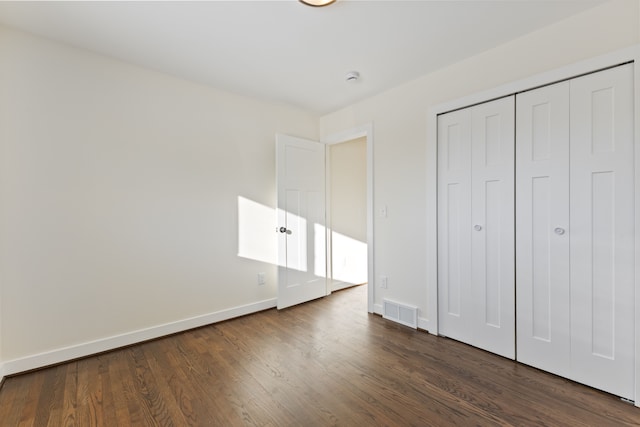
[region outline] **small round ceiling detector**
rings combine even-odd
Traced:
[[[357,71],[351,71],[346,74],[346,81],[349,82],[353,82],[357,81],[360,77],[360,73]]]

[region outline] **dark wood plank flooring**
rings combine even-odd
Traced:
[[[0,393],[0,426],[12,426],[392,426],[640,426],[640,409],[607,394],[499,357],[454,341],[407,328],[366,313],[366,287],[361,286],[338,292],[326,298],[281,311],[271,310],[6,379]]]

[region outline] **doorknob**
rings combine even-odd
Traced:
[[[560,227],[556,227],[554,230],[554,231],[557,235],[561,235],[565,234],[565,229],[564,229]]]
[[[285,233],[290,235],[293,232],[285,227],[280,227],[279,230],[280,233]]]
[[[475,231],[480,231],[482,230],[482,226],[480,225],[475,225],[474,228]]]

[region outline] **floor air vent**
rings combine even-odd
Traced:
[[[383,299],[383,318],[388,319],[412,328],[417,329],[417,307],[414,307]]]

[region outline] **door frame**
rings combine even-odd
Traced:
[[[536,75],[491,89],[437,105],[428,110],[427,116],[426,175],[426,197],[427,205],[426,220],[427,230],[426,234],[427,300],[427,311],[423,325],[432,334],[438,335],[438,276],[437,265],[438,261],[437,244],[438,233],[437,206],[437,185],[438,181],[437,160],[437,119],[438,115],[484,102],[565,80],[626,63],[634,62],[634,168],[635,204],[635,326],[635,406],[640,407],[640,44]]]
[[[325,145],[328,151],[329,146],[346,142],[363,137],[366,138],[366,174],[367,188],[366,192],[367,230],[366,234],[367,238],[367,309],[370,314],[374,312],[374,288],[375,279],[374,256],[374,208],[373,198],[374,172],[373,151],[374,153],[373,123],[367,124],[344,130],[327,136],[321,140]],[[326,162],[326,190],[327,244],[327,272],[329,272],[332,246],[331,241],[331,236],[330,197],[329,185],[331,177],[330,174],[330,163]],[[326,286],[331,286],[329,279]]]

